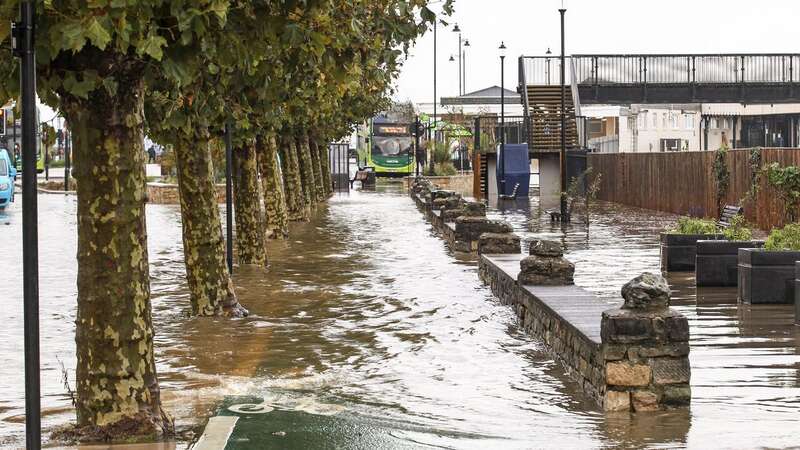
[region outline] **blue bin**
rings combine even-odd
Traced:
[[[515,186],[518,182],[517,197],[528,197],[530,189],[530,160],[528,146],[527,144],[506,144],[503,161],[505,168],[505,190],[501,183],[501,174],[499,160],[497,165],[496,176],[498,187],[498,193],[501,195],[512,195]],[[497,149],[500,150],[500,145]]]

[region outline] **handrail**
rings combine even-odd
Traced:
[[[753,83],[764,84],[800,82],[800,76],[796,75],[794,68],[800,66],[800,53],[767,53],[759,54],[737,53],[712,54],[577,54],[570,56],[572,74],[578,84],[591,86],[621,84],[647,85],[652,84],[744,84]],[[542,85],[548,84],[550,73],[550,56],[521,56],[520,63],[524,78],[533,84]]]
[[[525,75],[524,60],[522,56],[518,59],[518,90],[519,90],[523,105],[523,109],[525,132],[526,140],[529,141],[531,136],[530,131],[530,123],[529,102],[527,88],[527,84]]]

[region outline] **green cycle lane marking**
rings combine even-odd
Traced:
[[[279,405],[266,403],[260,397],[228,397],[221,405],[216,416],[211,419],[204,433],[192,450],[311,449],[407,449],[451,447],[464,439],[484,441],[487,437],[436,430],[382,418],[370,417],[351,413],[336,405],[328,405],[301,401],[295,406],[309,410],[289,409]],[[221,435],[226,436],[224,441],[209,439]],[[231,432],[219,428],[229,426]],[[215,443],[216,447],[210,446],[211,441]]]

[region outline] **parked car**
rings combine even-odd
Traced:
[[[5,209],[10,203],[14,202],[15,196],[14,194],[15,188],[14,184],[17,172],[11,161],[8,151],[5,149],[0,149],[0,210]]]

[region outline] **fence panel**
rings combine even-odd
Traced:
[[[640,153],[590,154],[587,160],[596,173],[602,174],[599,199],[643,208],[694,216],[715,218],[718,214],[716,201],[717,189],[713,169],[715,152],[676,152],[672,153]],[[785,206],[778,200],[776,191],[761,176],[756,196],[748,198],[753,172],[751,166],[751,149],[737,149],[728,152],[727,161],[730,174],[730,189],[723,203],[742,205],[748,220],[765,231],[784,224]],[[761,166],[777,161],[782,165],[800,165],[800,149],[768,148],[761,150]]]

